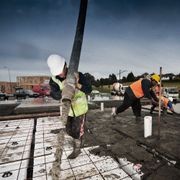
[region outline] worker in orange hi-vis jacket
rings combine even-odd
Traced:
[[[160,91],[160,83],[157,84],[157,85],[153,87],[153,90],[157,97],[159,97]],[[163,84],[161,84],[161,94],[163,97]]]
[[[164,114],[167,110],[167,109],[171,111],[173,113],[175,113],[172,103],[173,102],[173,98],[171,97],[167,98],[163,96],[161,96],[161,100],[162,104],[161,108],[162,108]],[[150,113],[152,114],[156,106],[157,108],[157,105],[153,104],[151,108]]]
[[[132,107],[133,112],[136,117],[137,120],[139,120],[141,115],[141,106],[140,99],[144,97],[145,97],[151,100],[152,102],[153,103],[158,105],[158,99],[152,89],[155,86],[160,82],[160,78],[159,75],[155,74],[153,74],[149,79],[143,78],[145,79],[140,79],[131,84],[128,88],[126,88],[124,95],[124,99],[122,103],[116,110],[112,115],[113,117],[117,116],[117,114],[122,112],[129,108],[130,107]]]

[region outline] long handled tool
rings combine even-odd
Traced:
[[[86,15],[88,0],[81,0],[78,21],[76,29],[76,33],[75,37],[72,51],[70,60],[68,72],[65,85],[62,92],[62,117],[61,117],[63,122],[66,124],[69,111],[71,105],[71,101],[75,92],[75,75],[74,75],[78,70],[79,63],[81,50],[83,39],[84,29],[85,25]],[[60,175],[60,169],[61,159],[63,148],[64,136],[64,132],[62,131],[61,130],[57,136],[57,146],[55,154],[55,161],[54,161],[51,173],[53,180],[58,180]]]
[[[160,127],[161,113],[161,99],[162,94],[161,90],[162,92],[161,88],[162,90],[161,86],[162,88],[161,83],[162,69],[162,67],[160,67],[160,88],[159,92],[160,90],[159,95],[159,100],[158,113],[158,139],[160,139]]]

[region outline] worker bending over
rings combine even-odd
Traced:
[[[173,102],[173,98],[171,97],[167,98],[163,96],[161,96],[161,108],[163,112],[163,115],[167,110],[167,109],[171,111],[173,113],[175,113],[172,103]],[[157,107],[157,104],[153,104],[152,102],[152,108],[151,106],[150,114],[153,114],[154,109]]]
[[[124,111],[131,106],[134,114],[136,117],[136,119],[139,119],[141,115],[141,106],[140,99],[144,97],[145,97],[151,100],[153,104],[159,105],[158,104],[158,99],[155,94],[152,88],[157,85],[157,84],[160,80],[160,79],[159,75],[155,74],[151,76],[150,79],[144,78],[145,79],[140,79],[137,81],[136,81],[133,83],[125,90],[123,103],[116,109],[115,114],[112,115],[115,116],[119,113],[123,112]]]
[[[74,96],[71,102],[71,107],[68,116],[66,127],[66,131],[73,139],[73,151],[68,157],[69,159],[73,159],[77,157],[81,152],[80,150],[82,141],[82,139],[84,132],[84,125],[86,117],[86,114],[88,110],[88,105],[87,101],[86,94],[89,94],[92,90],[92,88],[90,84],[86,78],[81,72],[77,73],[75,77],[76,81],[75,87],[76,87]],[[57,100],[61,100],[62,96],[61,93],[65,82],[68,69],[67,66],[65,59],[59,55],[53,54],[48,57],[47,61],[50,71],[52,75],[49,82],[51,90],[50,94],[53,98]]]

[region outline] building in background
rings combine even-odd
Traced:
[[[50,78],[49,76],[17,76],[16,80],[17,82],[17,86],[22,88],[24,89],[28,89],[32,90],[33,88],[33,86],[41,84],[48,83]]]
[[[16,82],[12,82],[2,81],[0,83],[0,92],[9,94],[13,94],[15,92],[15,88],[17,85],[17,83]]]

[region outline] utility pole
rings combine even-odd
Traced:
[[[8,74],[10,86],[10,90],[12,94],[12,87],[11,80],[10,69],[6,66],[3,67],[8,70]]]
[[[122,70],[120,69],[118,74],[117,74],[119,77],[119,81],[120,81],[122,77],[122,73],[127,72],[127,70]]]

